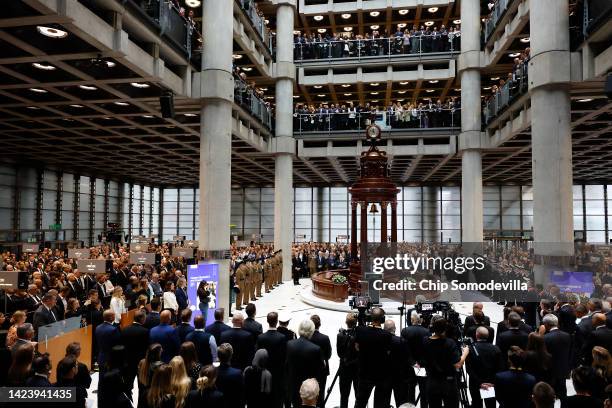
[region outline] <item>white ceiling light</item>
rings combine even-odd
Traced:
[[[402,9],[397,12],[401,15],[405,15],[409,13],[409,10],[407,9]]]
[[[461,24],[461,20],[460,19],[457,19],[453,20],[453,23],[457,25],[457,24]]]
[[[520,42],[525,43],[529,43],[530,41],[530,37],[524,37],[526,38],[522,38],[521,37]]]
[[[293,98],[295,99],[297,99],[301,96],[298,95],[294,95]]]
[[[186,113],[183,115],[189,117],[193,117],[197,116],[197,114],[191,113]]]
[[[96,90],[98,89],[94,86],[83,85],[79,85],[80,90],[81,89],[91,91]]]
[[[108,60],[105,61],[105,62],[108,68],[112,68],[116,66],[116,63],[112,61]]]
[[[65,38],[68,34],[68,32],[63,30],[51,27],[43,26],[37,26],[37,31],[41,34],[48,37],[57,39],[61,38]]]
[[[461,91],[461,88],[455,88],[454,91],[459,92]]]
[[[380,101],[378,100],[372,100],[373,103],[377,103]]]
[[[185,4],[189,7],[193,8],[198,7],[201,5],[201,1],[199,0],[185,0]]]
[[[38,69],[50,71],[55,69],[57,68],[52,65],[50,65],[39,63],[32,63],[33,66]]]
[[[380,14],[380,12],[378,11],[373,11],[368,14],[373,17],[378,17]]]
[[[264,19],[264,22],[267,26],[269,24],[269,20],[268,19]]]
[[[398,26],[398,28],[405,28],[407,24],[405,23],[399,23]]]
[[[315,85],[314,88],[317,89],[321,89],[322,87],[322,85]]]
[[[397,99],[398,102],[402,102],[406,99],[400,98],[402,99]]]
[[[380,93],[376,91],[373,92],[371,92],[371,95],[377,95]]]
[[[239,54],[233,54],[232,57],[234,59],[241,59],[243,56]]]
[[[404,94],[408,91],[402,90],[404,91],[398,91],[398,94]]]
[[[322,34],[326,32],[326,29],[322,28],[319,28],[317,31],[317,32]]]
[[[155,117],[152,115],[142,115],[143,118],[147,118],[147,119]]]
[[[69,107],[78,108],[83,108],[83,105],[77,104],[72,104],[68,106],[71,106]]]
[[[121,106],[128,106],[129,104],[130,103],[119,101],[115,101],[114,104]]]
[[[438,80],[430,80],[429,83],[434,84],[438,83],[440,81]]]
[[[381,27],[378,25],[373,25],[369,27],[373,30],[377,30]]]
[[[35,106],[28,106],[27,109],[36,110],[38,110],[41,109]]]
[[[325,17],[321,15],[317,15],[312,18],[316,21],[322,21],[324,18]]]
[[[345,13],[346,14],[342,14],[341,17],[344,19],[349,19],[351,16],[351,14]]]
[[[316,96],[321,97],[325,97],[325,95],[323,94],[319,94]]]
[[[351,27],[344,27],[344,31],[349,32],[353,30],[353,28]]]
[[[483,87],[483,90],[489,90],[492,88],[489,86],[485,87]]]
[[[583,103],[588,102],[589,102],[593,100],[592,98],[583,98],[585,99],[580,99],[576,101]]]
[[[491,77],[491,80],[494,81],[495,81],[499,80],[499,76],[495,76],[497,77]]]
[[[427,93],[432,93],[436,91],[432,89],[431,89],[426,90]]]
[[[380,84],[378,82],[374,82],[369,84],[371,86],[377,86]]]
[[[344,93],[344,96],[352,96],[352,93]]]
[[[430,7],[429,9],[428,7],[428,12],[433,13],[437,12],[439,8],[437,7]]]
[[[146,83],[132,82],[131,81],[131,86],[138,88],[146,88],[150,87],[150,85]]]
[[[400,82],[399,84],[402,85],[406,85],[410,82],[406,81],[402,81],[404,82]]]
[[[263,92],[268,90],[268,88],[264,87],[258,89],[261,89],[259,90]]]
[[[295,35],[299,35],[301,32],[298,30],[294,30],[293,33]]]
[[[428,27],[433,25],[435,23],[432,21],[428,21],[424,23],[425,26],[429,26]]]
[[[47,90],[42,89],[38,88],[30,88],[30,91],[38,93],[47,93]]]
[[[246,72],[248,72],[252,71],[252,67],[242,67],[241,69]]]
[[[341,86],[345,88],[347,88],[351,86],[350,84],[342,84]]]
[[[517,52],[515,53],[511,53],[510,52],[509,57],[513,58],[517,57],[521,55],[521,54]]]

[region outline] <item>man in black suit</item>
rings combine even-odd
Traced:
[[[233,353],[232,347],[230,344],[224,343],[219,346],[218,351],[218,356],[220,364],[218,368],[218,372],[216,384],[218,390],[222,392],[224,397],[224,408],[244,408],[245,403],[244,398],[244,382],[242,373],[239,369],[235,368],[230,365]]]
[[[131,390],[137,373],[137,368],[140,360],[144,358],[146,353],[146,349],[145,345],[149,344],[149,329],[143,326],[146,316],[144,310],[137,310],[134,315],[134,320],[132,324],[121,331],[120,342],[125,348],[126,362],[126,377],[127,385]]]
[[[90,387],[92,380],[87,365],[78,361],[81,354],[81,345],[77,342],[71,342],[66,348],[66,353],[65,357],[71,356],[75,358],[78,362],[77,373],[74,379],[77,386],[82,388],[86,390]]]
[[[391,388],[389,391],[393,391],[396,408],[409,401],[408,396],[409,385],[414,375],[413,362],[407,342],[395,334],[396,330],[395,322],[390,319],[385,321],[384,326],[384,330],[388,332],[392,335],[388,366],[390,372]]]
[[[151,312],[148,313],[145,320],[144,325],[149,330],[159,325],[160,323],[160,317],[161,303],[159,298],[153,298],[150,304],[151,308]]]
[[[60,289],[56,299],[56,304],[53,310],[59,321],[65,319],[65,312],[66,314],[68,296],[70,292],[69,286],[65,286]]]
[[[325,366],[321,376],[317,379],[319,383],[320,389],[319,407],[324,408],[324,398],[325,394],[327,377],[330,373],[329,368],[329,360],[332,355],[332,348],[330,340],[327,335],[320,333],[321,321],[319,315],[312,315],[311,320],[315,326],[315,330],[310,340],[312,342],[320,347]]]
[[[190,323],[192,317],[192,313],[191,309],[187,308],[182,310],[180,316],[181,322],[175,329],[179,337],[181,344],[185,341],[186,337],[190,332],[194,331],[194,327]]]
[[[268,368],[273,377],[272,385],[273,399],[272,408],[278,408],[282,407],[284,399],[283,391],[285,390],[283,372],[286,356],[287,338],[282,334],[278,332],[276,328],[278,323],[278,315],[275,311],[267,314],[267,320],[269,327],[268,331],[260,335],[257,339],[257,349],[265,349],[268,353]]]
[[[481,388],[488,388],[494,386],[495,376],[503,367],[501,352],[499,348],[488,341],[489,332],[486,327],[482,326],[476,329],[476,341],[472,347],[472,351],[468,356],[466,362],[466,366],[469,379],[469,388],[472,399],[472,408],[482,408],[483,404],[480,393]],[[484,399],[484,405],[488,408],[495,408],[496,402],[494,398]]]
[[[505,331],[497,336],[496,345],[501,349],[502,356],[506,356],[511,346],[517,346],[524,350],[526,349],[528,338],[528,334],[523,331],[519,328],[521,321],[519,314],[515,312],[511,312],[508,316],[508,330]]]
[[[255,339],[263,333],[262,325],[255,320],[256,311],[256,307],[253,303],[250,303],[246,306],[245,311],[248,317],[244,321],[243,329],[251,333]]]
[[[591,334],[582,347],[581,353],[582,361],[587,365],[591,365],[593,359],[592,354],[593,347],[598,346],[605,348],[612,354],[612,330],[606,326],[606,315],[602,313],[595,313],[592,317],[592,323],[593,329]]]
[[[31,368],[34,375],[28,379],[25,383],[26,387],[34,387],[38,388],[43,387],[53,387],[48,378],[51,370],[51,363],[47,354],[44,355],[35,357],[31,364]]]
[[[224,308],[219,308],[221,309],[216,309],[214,313],[214,319],[216,320],[205,328],[205,332],[211,334],[215,338],[216,344],[221,345],[221,335],[224,331],[232,329],[231,327],[223,322],[224,318]]]
[[[77,281],[76,277],[73,273],[69,273],[67,277],[67,283],[66,285],[70,290],[67,296],[68,298],[72,298],[72,297],[76,298],[80,301],[84,301],[86,296],[86,292],[80,285]]]
[[[467,316],[465,319],[464,326],[465,330],[473,326],[490,326],[490,318],[484,314],[483,310],[483,306],[482,302],[474,302],[472,309],[472,315]]]
[[[354,313],[348,313],[345,321],[347,329],[341,329],[337,335],[336,348],[337,353],[340,360],[339,369],[340,406],[340,408],[348,408],[348,402],[352,385],[355,395],[357,394],[358,384],[358,353],[355,349],[355,330],[357,323],[357,315]]]
[[[410,316],[411,320],[411,325],[404,328],[401,333],[401,337],[407,344],[411,355],[416,364],[423,365],[422,357],[424,356],[423,343],[424,339],[430,336],[429,330],[422,326],[422,319],[416,311],[413,311]],[[408,388],[408,402],[415,404],[416,400],[416,386],[418,383],[419,389],[420,401],[421,407],[428,407],[426,389],[427,381],[427,377],[417,377],[414,371],[410,373],[411,379]]]
[[[531,401],[532,391],[536,383],[535,377],[523,371],[522,370],[523,361],[522,350],[515,346],[512,346],[508,354],[508,360],[509,370],[497,373],[495,377],[495,396],[500,405],[500,408],[504,408],[527,407],[531,406]]]
[[[47,325],[57,322],[58,319],[53,310],[56,304],[56,299],[54,294],[47,292],[42,298],[42,304],[38,308],[34,314],[33,323],[34,329],[38,334],[39,327]]]
[[[601,299],[597,298],[591,298],[587,303],[588,314],[582,318],[578,324],[577,324],[575,336],[576,348],[579,352],[582,350],[587,340],[590,336],[593,330],[592,317],[595,313],[602,313],[602,303]]]
[[[251,333],[243,329],[244,318],[241,313],[235,313],[232,319],[233,328],[222,332],[220,338],[220,343],[228,343],[232,345],[233,353],[233,359],[232,366],[243,371],[246,367],[251,366],[255,351],[255,340]]]
[[[39,294],[39,290],[37,286],[33,284],[29,284],[27,292],[27,295],[23,302],[23,306],[28,312],[32,312],[36,311],[41,304],[42,300]]]
[[[547,350],[552,356],[551,361],[552,365],[550,369],[550,385],[554,388],[556,396],[561,400],[565,399],[567,395],[566,382],[567,377],[571,369],[570,361],[571,357],[571,336],[558,328],[558,319],[556,315],[552,314],[548,314],[543,317],[542,322],[546,331],[544,338]],[[605,316],[603,325],[605,325]]]
[[[103,323],[98,326],[95,330],[95,338],[98,351],[97,360],[99,367],[101,373],[105,371],[107,359],[110,355],[112,348],[120,342],[120,333],[118,328],[113,325],[115,318],[115,313],[111,310],[105,310],[103,314]]]
[[[199,315],[195,317],[194,322],[195,329],[186,335],[185,340],[193,343],[196,349],[199,361],[202,366],[203,367],[212,363],[217,360],[217,344],[213,335],[209,333],[205,332],[204,325],[205,324],[204,317],[205,316]]]
[[[303,381],[309,378],[320,378],[325,369],[321,348],[310,341],[315,329],[314,323],[310,320],[304,320],[300,325],[298,330],[300,337],[287,343],[287,357],[286,361],[287,387],[288,398],[292,401],[293,408],[300,408],[301,404],[299,392],[300,387]]]
[[[571,335],[575,334],[576,328],[576,315],[574,306],[569,301],[567,294],[561,293],[557,297],[558,301],[556,310],[556,314],[559,320],[559,329]]]

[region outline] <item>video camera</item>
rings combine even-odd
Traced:
[[[358,294],[359,295],[349,297],[349,305],[351,310],[356,309],[358,310],[358,326],[365,326],[369,322],[371,322],[371,312],[372,304],[370,296]]]
[[[440,315],[446,319],[448,325],[447,337],[452,338],[457,341],[464,342],[463,335],[463,324],[460,318],[459,313],[455,311],[451,303],[447,301],[436,301],[432,302],[420,302],[415,305],[416,311],[421,314],[423,321],[423,326],[429,327],[433,316],[436,315]]]

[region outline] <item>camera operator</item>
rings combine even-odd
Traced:
[[[338,355],[340,359],[339,374],[340,402],[340,408],[348,408],[348,401],[352,385],[356,396],[358,387],[358,354],[355,348],[355,330],[357,323],[357,317],[355,313],[348,313],[346,317],[346,323],[347,329],[340,329],[337,338],[336,346]]]
[[[395,334],[396,330],[395,322],[389,318],[384,324],[384,330],[392,334],[391,348],[388,367],[391,373],[391,386],[394,396],[395,403],[397,408],[408,401],[408,393],[409,385],[414,374],[412,357],[409,350],[407,342]]]
[[[411,325],[404,328],[401,333],[401,337],[408,345],[410,351],[410,355],[413,356],[414,362],[422,366],[423,346],[424,339],[430,336],[429,330],[422,326],[423,321],[421,317],[414,309],[410,315]],[[426,377],[415,376],[414,369],[411,374],[411,380],[408,387],[408,402],[416,404],[416,386],[418,383],[420,396],[420,404],[422,408],[427,408],[427,402],[426,387],[427,381]]]
[[[472,349],[466,361],[466,366],[469,377],[469,388],[472,399],[472,408],[482,408],[483,404],[480,393],[480,389],[486,389],[493,387],[496,373],[502,369],[502,363],[501,352],[499,348],[489,342],[489,332],[486,326],[480,326],[475,330],[476,342],[472,345]],[[495,408],[496,404],[495,398],[488,398],[483,401],[486,408]]]
[[[424,340],[424,362],[427,372],[428,379],[426,392],[427,394],[429,407],[434,408],[442,407],[442,401],[445,408],[452,407],[458,408],[459,402],[458,395],[457,370],[461,369],[469,353],[469,348],[465,345],[461,350],[455,341],[446,337],[448,327],[447,320],[443,317],[436,316],[432,317],[431,330],[434,334]]]
[[[371,312],[371,326],[357,326],[355,334],[355,348],[359,353],[358,357],[359,365],[359,377],[355,408],[366,408],[369,398],[373,388],[375,388],[374,401],[374,408],[388,408],[390,404],[389,382],[387,365],[390,352],[392,335],[382,329],[382,325],[385,319],[384,311],[378,307],[374,307]]]

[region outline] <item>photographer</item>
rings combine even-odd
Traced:
[[[434,408],[442,407],[442,401],[445,408],[452,407],[458,408],[459,401],[458,396],[457,371],[462,367],[469,353],[469,349],[466,345],[460,350],[456,342],[446,337],[446,333],[448,328],[447,320],[442,317],[434,316],[431,325],[432,336],[424,340],[424,362],[427,372],[428,380],[426,393],[428,398],[429,407]]]
[[[355,347],[359,354],[358,358],[359,366],[359,377],[358,388],[356,399],[355,408],[364,408],[366,407],[373,388],[375,388],[374,401],[374,408],[388,408],[390,404],[390,399],[388,371],[386,367],[391,346],[391,334],[382,329],[382,325],[385,319],[384,311],[380,308],[376,307],[371,310],[371,326],[359,326],[356,328],[355,341]]]
[[[469,355],[466,362],[466,366],[469,379],[469,388],[472,399],[472,408],[482,408],[483,404],[480,393],[480,389],[487,389],[493,386],[496,373],[502,369],[502,363],[501,352],[499,348],[489,342],[489,332],[486,326],[480,326],[475,330],[476,341],[472,346],[472,351]],[[488,408],[495,408],[496,402],[494,398],[484,399],[484,405]]]
[[[357,316],[353,313],[348,313],[346,317],[346,323],[347,329],[340,329],[337,338],[336,346],[338,355],[340,359],[339,376],[340,398],[340,408],[348,408],[348,401],[352,384],[356,396],[358,387],[358,354],[355,348],[355,330],[357,323]]]

